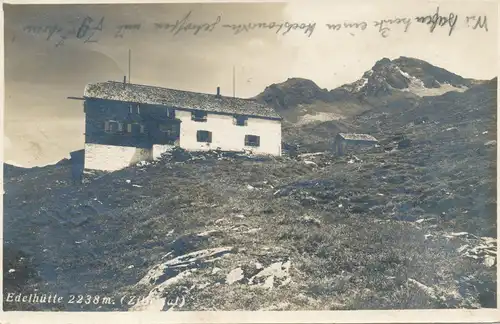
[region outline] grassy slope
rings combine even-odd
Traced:
[[[350,157],[336,158],[327,155],[316,159],[317,166],[289,158],[258,161],[243,159],[211,159],[174,163],[165,161],[144,167],[134,167],[101,177],[79,188],[61,180],[71,173],[67,166],[37,170],[21,178],[5,179],[7,193],[4,197],[6,248],[10,251],[22,250],[27,256],[12,267],[28,266],[41,272],[28,281],[15,274],[7,274],[6,291],[38,289],[45,292],[121,295],[126,294],[146,295],[151,287],[134,286],[151,267],[175,256],[210,247],[233,246],[233,252],[207,265],[201,265],[194,275],[172,286],[167,294],[176,295],[182,286],[192,289],[186,297],[185,310],[320,309],[365,309],[471,307],[495,307],[496,266],[488,268],[481,261],[464,257],[457,249],[465,244],[480,244],[473,238],[447,238],[444,234],[464,230],[479,236],[496,236],[494,158],[497,147],[483,146],[488,139],[496,139],[494,106],[496,95],[488,89],[481,88],[465,95],[450,94],[407,114],[365,114],[352,125],[372,131],[384,142],[389,142],[394,133],[402,130],[413,142],[409,148],[387,154],[382,149],[357,155],[362,163],[347,163]],[[225,284],[226,273],[241,266],[249,277],[255,262],[266,265],[287,259],[291,262],[290,275],[292,280],[288,285],[268,290],[256,288],[244,283]],[[81,226],[56,219],[68,219],[83,202],[92,206],[96,214]],[[413,279],[433,289],[437,298],[408,282]],[[411,126],[414,117],[428,114],[431,122]],[[66,304],[54,309],[79,309]],[[435,220],[419,223],[413,221],[422,218]],[[5,309],[21,308],[9,303]],[[214,266],[223,270],[213,274]],[[97,309],[82,304],[83,309]],[[458,131],[445,131],[456,126]],[[211,230],[207,235],[196,235]]]

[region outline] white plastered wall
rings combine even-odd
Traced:
[[[232,116],[216,114],[208,114],[206,122],[198,122],[191,120],[191,112],[187,111],[176,111],[176,117],[181,120],[180,137],[179,146],[184,149],[200,151],[221,149],[227,151],[234,151],[251,150],[253,154],[263,154],[281,156],[281,122],[278,120],[273,120],[258,118],[249,118],[246,126],[238,126],[234,124]],[[197,142],[197,130],[204,130],[212,133],[212,143],[203,143]],[[260,147],[245,147],[245,135],[253,135],[260,136]]]
[[[95,144],[86,143],[85,146],[85,169],[107,171],[114,171],[119,170],[137,163],[140,161],[148,161],[153,159],[152,150],[150,149],[131,147],[107,145]]]

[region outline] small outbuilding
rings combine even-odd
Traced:
[[[336,154],[340,156],[345,154],[347,150],[352,151],[357,151],[365,149],[370,148],[377,144],[378,140],[372,136],[367,134],[343,133],[339,133],[335,138],[334,145],[334,149]]]

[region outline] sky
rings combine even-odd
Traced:
[[[392,59],[402,56],[419,58],[467,78],[490,79],[496,76],[498,56],[497,49],[497,6],[491,2],[444,2],[439,5],[439,14],[448,18],[451,12],[458,18],[451,36],[449,26],[437,27],[431,34],[429,26],[412,21],[405,32],[405,24],[383,25],[390,28],[384,38],[373,23],[380,20],[431,15],[437,12],[438,2],[407,1],[314,1],[285,3],[175,4],[44,5],[4,5],[5,29],[5,68],[4,161],[18,165],[31,166],[52,163],[68,156],[69,152],[83,148],[84,117],[81,101],[67,100],[68,96],[81,97],[86,83],[122,79],[128,72],[129,49],[132,82],[208,93],[215,92],[218,85],[223,95],[233,95],[233,67],[236,77],[234,92],[241,97],[252,97],[264,90],[266,86],[294,77],[310,78],[321,87],[331,89],[358,79],[384,56]],[[299,29],[276,33],[276,28],[237,33],[221,25],[242,24],[250,22],[317,24],[310,35]],[[182,19],[190,12],[189,21],[195,24],[217,24],[211,32],[201,30],[196,36],[193,30],[174,33],[156,27]],[[366,21],[368,26],[365,30],[345,29],[329,30],[325,24]],[[467,26],[466,15],[487,16],[488,30]],[[80,30],[80,39],[75,34],[86,17],[92,18],[89,31]],[[139,28],[119,31],[123,24]],[[57,30],[50,36],[49,29]]]

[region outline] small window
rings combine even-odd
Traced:
[[[129,106],[129,113],[132,114],[140,114],[140,106],[138,105],[135,106],[135,110],[134,112],[134,107],[131,103]]]
[[[245,135],[245,146],[259,147],[260,145],[260,136],[250,135]]]
[[[212,133],[208,131],[200,130],[198,131],[197,132],[197,141],[200,142],[211,143],[212,141]]]
[[[127,132],[134,134],[140,134],[144,133],[144,125],[137,123],[127,124]]]
[[[165,124],[161,124],[160,123],[159,128],[160,131],[165,133],[171,130],[171,125]]]
[[[110,133],[115,133],[122,132],[122,127],[124,126],[120,123],[116,121],[112,120],[108,121],[106,121],[104,127],[105,132]]]
[[[247,126],[248,124],[248,118],[244,116],[235,116],[234,119],[234,124],[238,126]]]
[[[178,134],[178,127],[177,125],[167,124],[160,124],[159,127],[159,131],[163,133],[167,136],[174,136]]]
[[[203,111],[193,111],[191,115],[191,119],[194,121],[201,122],[206,122],[207,120],[207,113]]]

